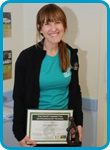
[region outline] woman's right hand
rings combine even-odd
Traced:
[[[20,141],[19,142],[20,146],[23,147],[35,147],[36,146],[36,142],[32,140],[27,136],[26,136]],[[27,144],[28,141],[29,144]]]

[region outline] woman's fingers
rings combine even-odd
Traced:
[[[25,136],[23,140],[19,141],[19,142],[22,147],[32,147],[36,146],[36,142],[32,140],[27,136]]]

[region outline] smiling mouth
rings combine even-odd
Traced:
[[[49,35],[52,37],[56,37],[60,34],[58,33],[50,33]]]

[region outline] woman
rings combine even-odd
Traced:
[[[43,40],[35,45],[32,46],[21,52],[16,62],[15,73],[15,81],[13,94],[14,104],[14,108],[13,131],[16,138],[19,142],[21,146],[26,147],[33,147],[37,144],[26,136],[26,127],[27,109],[71,109],[75,110],[73,115],[79,134],[79,140],[82,141],[82,127],[83,123],[82,102],[80,88],[78,80],[78,62],[77,49],[72,49],[69,45],[62,41],[62,38],[67,28],[67,24],[66,17],[64,13],[61,8],[54,4],[48,4],[40,9],[37,15],[37,19],[36,24],[39,35],[43,37]],[[69,146],[67,145],[57,145],[60,146]],[[39,146],[46,146],[44,145],[36,145]],[[30,145],[26,143],[29,141]],[[55,146],[54,144],[50,146]]]

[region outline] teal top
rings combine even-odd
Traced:
[[[69,85],[71,78],[71,68],[69,67],[67,71],[63,73],[61,70],[60,66],[59,53],[58,53],[54,56],[52,56],[46,55],[41,65],[40,76],[40,92],[39,105],[39,109],[68,109],[68,101]]]

